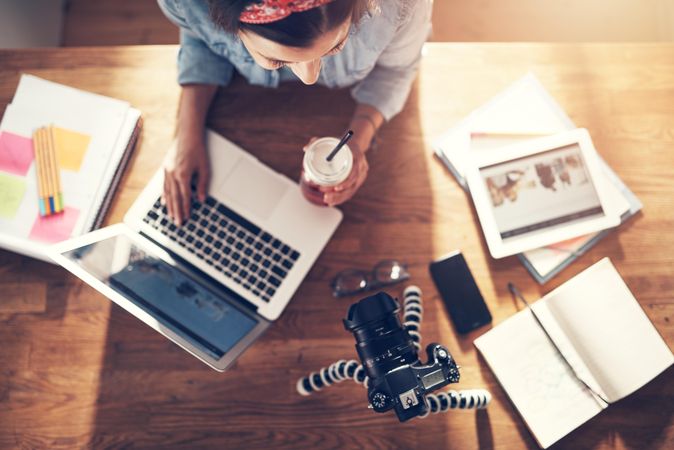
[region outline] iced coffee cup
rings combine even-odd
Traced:
[[[303,195],[311,202],[318,205],[326,206],[321,188],[336,186],[348,178],[353,166],[353,153],[346,143],[334,156],[331,161],[327,161],[328,156],[340,141],[336,138],[330,137],[325,137],[316,140],[310,144],[305,152],[303,160],[303,167],[300,184]]]

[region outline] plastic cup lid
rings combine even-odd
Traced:
[[[335,138],[329,137],[316,140],[306,152],[304,158],[305,169],[314,181],[322,184],[327,183],[338,183],[346,179],[351,170],[353,161],[353,156],[351,151],[347,144],[337,153],[331,161],[326,160],[327,157],[337,144],[339,140]]]

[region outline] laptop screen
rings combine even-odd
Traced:
[[[150,254],[122,233],[67,252],[62,255],[77,264],[84,270],[154,317],[158,322],[213,357],[219,359],[251,331],[259,323],[220,295],[196,281],[186,273],[156,256]]]

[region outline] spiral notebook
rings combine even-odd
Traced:
[[[533,309],[562,355],[556,350],[529,310],[520,311],[477,339],[474,343],[521,415],[541,448],[547,448],[613,403],[638,390],[674,363],[674,355],[650,321],[609,259],[604,258],[531,305]],[[595,391],[610,403],[606,403],[584,385],[576,376],[581,378]]]
[[[0,126],[0,205],[0,247],[50,262],[44,251],[47,245],[80,235],[99,227],[102,222],[134,148],[142,124],[140,112],[127,102],[76,89],[30,75],[23,74],[11,104],[7,105]],[[63,190],[64,212],[42,218],[38,212],[36,169],[32,140],[33,129],[52,124],[55,130],[56,154]]]

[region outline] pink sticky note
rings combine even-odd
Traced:
[[[9,132],[4,131],[0,133],[0,170],[21,176],[25,176],[34,158],[32,143],[32,139],[17,135]]]
[[[79,214],[79,210],[69,207],[65,207],[64,212],[57,214],[43,217],[38,215],[32,227],[29,237],[32,240],[51,243],[58,242],[69,238],[76,223]]]

